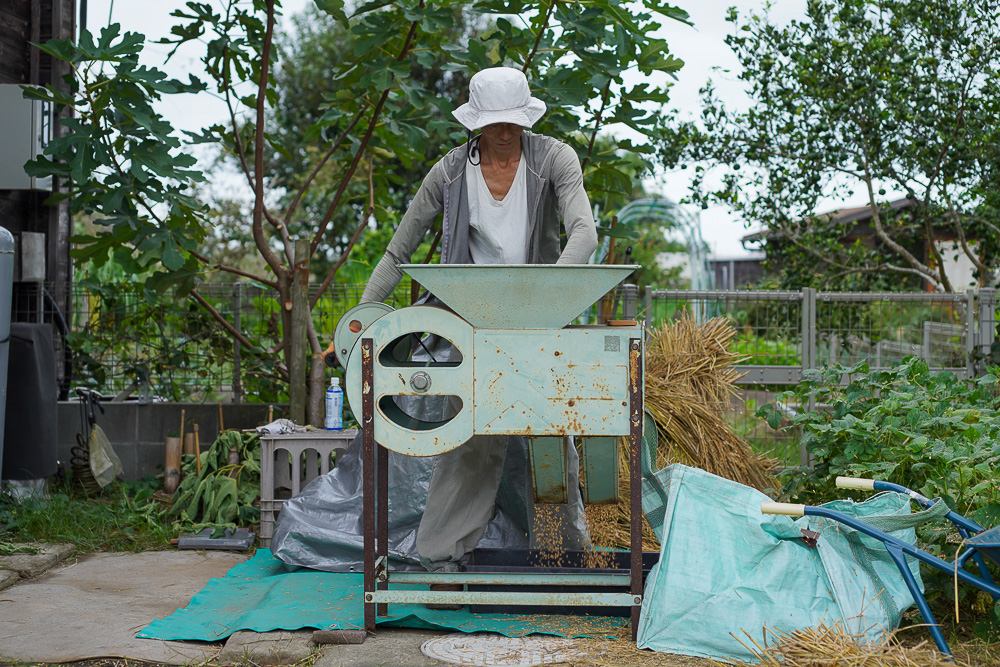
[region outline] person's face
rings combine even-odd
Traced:
[[[523,127],[512,123],[496,123],[482,127],[482,134],[489,146],[499,152],[504,152],[511,151],[520,145],[520,138],[523,131]]]

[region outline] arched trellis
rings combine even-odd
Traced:
[[[714,274],[709,263],[707,246],[701,234],[700,217],[670,200],[658,198],[642,198],[631,202],[620,209],[617,215],[618,224],[629,225],[643,219],[650,218],[662,222],[671,229],[679,230],[683,234],[688,250],[692,290],[714,289]],[[601,257],[607,257],[609,238],[606,237],[601,249]]]

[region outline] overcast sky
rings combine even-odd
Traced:
[[[745,102],[741,84],[737,81],[736,58],[723,41],[732,26],[725,21],[728,7],[735,5],[743,12],[761,9],[763,2],[756,0],[674,0],[677,4],[690,13],[693,27],[669,20],[660,36],[667,39],[671,52],[686,62],[671,90],[672,103],[682,115],[694,114],[699,106],[698,90],[710,76],[716,82],[718,95],[733,106],[742,106]],[[88,0],[87,28],[96,33],[111,20],[121,24],[124,30],[144,33],[150,43],[169,34],[169,28],[179,21],[170,16],[171,12],[184,6],[183,0],[159,0],[155,2],[137,2],[132,0]],[[742,222],[729,209],[717,208],[700,212],[703,236],[714,254],[724,257],[744,255],[739,239],[748,232]],[[224,105],[206,95],[192,96],[173,96],[159,109],[176,127],[195,130],[226,117]],[[188,71],[198,74],[201,70],[197,52],[178,54],[166,68],[162,65],[169,47],[148,43],[146,63],[166,70],[170,75],[185,78]],[[684,172],[665,173],[650,187],[677,202],[687,194],[687,179]],[[771,9],[772,20],[780,23],[803,15],[806,0],[783,0]],[[313,0],[283,0],[285,16],[303,11]],[[714,72],[716,66],[730,72]],[[208,0],[218,5],[218,0]]]

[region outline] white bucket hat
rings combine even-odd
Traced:
[[[526,76],[519,70],[507,67],[496,67],[483,70],[473,75],[469,83],[470,95],[469,102],[452,111],[455,118],[470,130],[475,130],[494,123],[510,123],[525,127],[531,127],[546,111],[545,102],[531,96]]]

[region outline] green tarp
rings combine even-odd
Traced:
[[[167,640],[220,641],[239,630],[263,632],[275,630],[318,629],[354,629],[363,627],[363,575],[359,573],[331,573],[304,569],[290,570],[267,549],[259,549],[253,558],[231,569],[224,578],[213,579],[193,598],[188,606],[163,619],[157,620],[138,633],[137,637]],[[611,617],[535,616],[471,613],[465,609],[458,611],[430,610],[421,605],[389,605],[389,616],[378,618],[379,625],[474,632],[490,631],[514,637],[535,633],[567,637],[586,636],[615,636],[628,619]]]
[[[774,640],[774,631],[790,632],[802,628],[841,624],[846,631],[873,642],[897,627],[903,610],[914,603],[909,591],[882,543],[835,521],[813,516],[799,517],[762,515],[760,506],[771,499],[756,490],[694,468],[674,464],[643,480],[644,510],[661,537],[661,556],[647,578],[639,626],[638,647],[723,660],[755,661],[753,645],[764,646]],[[840,500],[823,505],[866,522],[912,544],[916,538],[913,526],[948,511],[942,503],[923,513],[910,513],[909,498],[889,491],[871,497],[862,503]],[[815,546],[804,542],[802,528],[819,533]],[[910,561],[911,570],[919,581],[918,563]]]

